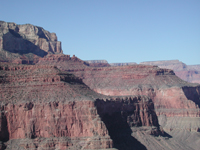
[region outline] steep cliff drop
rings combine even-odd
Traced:
[[[94,66],[90,62],[86,62],[76,57],[62,54],[61,45],[55,34],[47,31],[42,28],[31,25],[19,25],[0,21],[0,61],[21,64],[38,64],[36,65],[16,65],[5,63],[0,63],[0,150],[9,149],[80,149],[114,149],[123,150],[140,149],[144,150],[161,149],[166,150],[170,149],[177,150],[198,150],[200,146],[200,109],[200,88],[199,84],[191,84],[184,81],[177,77],[172,70],[159,68],[154,66],[131,64],[113,64],[117,67],[112,67],[105,62],[97,62]],[[199,66],[190,66],[197,70]],[[194,75],[189,78],[193,79]]]
[[[197,149],[200,145],[199,139],[194,137],[200,137],[199,131],[200,125],[199,116],[200,112],[199,108],[200,100],[200,88],[199,84],[189,83],[178,78],[173,71],[169,69],[163,69],[156,66],[143,65],[131,64],[133,65],[110,67],[90,67],[83,63],[84,62],[77,61],[72,68],[71,65],[66,65],[72,63],[72,60],[64,61],[58,61],[55,56],[51,56],[56,60],[52,61],[56,65],[63,70],[67,71],[72,73],[83,80],[83,82],[87,85],[93,90],[99,93],[110,96],[140,95],[145,95],[151,98],[154,104],[156,113],[158,115],[159,123],[164,130],[168,133],[169,141],[167,138],[168,143],[167,145],[171,145],[171,149]],[[134,137],[137,137],[140,142],[144,141],[143,143],[147,149],[160,149],[158,145],[152,143],[155,143],[154,138],[146,136],[141,136],[145,133],[141,133],[138,138],[138,134],[134,134]],[[42,57],[38,64],[47,64],[51,62],[50,60],[44,61]],[[145,141],[149,141],[145,137],[151,138],[152,140],[151,144]],[[165,145],[167,144],[160,142]]]
[[[200,146],[199,140],[192,137],[199,137],[200,120],[200,84],[195,84],[189,83],[178,78],[172,70],[158,68],[157,66],[137,65],[131,65],[133,66],[110,67],[104,67],[92,68],[83,70],[67,70],[79,77],[83,79],[83,82],[96,92],[106,95],[112,96],[135,95],[145,95],[150,97],[153,101],[155,108],[156,113],[158,117],[160,124],[166,132],[167,132],[172,136],[177,137],[173,139],[175,139],[180,143],[186,143],[183,145],[188,146],[192,149],[197,149],[198,146]],[[175,133],[179,132],[179,134]]]
[[[62,72],[54,66],[36,65],[17,65],[2,63],[0,65],[0,123],[0,150],[9,149],[63,149],[120,149],[131,149],[133,146],[140,149],[146,149],[146,147],[132,136],[132,127],[139,127],[144,130],[149,130],[144,132],[150,136],[164,134],[159,130],[158,120],[151,99],[145,96],[114,97],[101,95],[93,91],[83,83],[81,79],[76,77],[73,75],[66,72]]]

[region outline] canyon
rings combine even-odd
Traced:
[[[142,95],[146,96],[150,98],[154,104],[154,109],[159,122],[159,126],[169,135],[170,139],[167,145],[171,145],[171,150],[172,149],[188,149],[185,147],[189,146],[188,150],[189,149],[198,149],[199,144],[198,139],[193,137],[200,137],[199,131],[200,120],[200,110],[199,106],[200,102],[200,85],[197,83],[190,83],[183,80],[176,76],[173,70],[169,69],[160,68],[156,66],[148,65],[137,64],[117,66],[101,67],[97,65],[95,67],[91,67],[86,64],[82,63],[80,65],[71,67],[71,65],[67,67],[63,67],[64,62],[59,63],[59,61],[55,61],[54,65],[56,65],[64,71],[69,72],[82,79],[85,84],[98,93],[109,96],[117,96],[138,95]],[[144,134],[143,138],[135,136],[133,136],[138,138],[140,142],[143,142],[147,149],[153,149],[157,147],[156,149],[161,149],[156,146],[150,143],[146,143],[147,139],[144,139],[148,136],[143,133],[139,133],[142,135]],[[51,63],[47,61],[42,61],[42,57],[38,64],[45,65]],[[185,145],[184,148],[180,146],[174,148],[172,145],[177,145],[177,143],[182,143],[181,146]],[[73,60],[69,60],[64,63],[69,64]],[[82,64],[85,67],[79,68]],[[173,144],[175,138],[176,144]]]
[[[81,79],[69,73],[60,71],[59,69],[54,66],[32,65],[13,65],[5,63],[0,63],[0,70],[1,77],[0,108],[1,114],[0,119],[0,140],[3,142],[0,149],[36,149],[40,148],[49,149],[110,149],[114,147],[123,147],[115,138],[111,138],[113,127],[116,127],[115,132],[122,129],[127,130],[126,139],[130,140],[129,143],[138,146],[138,141],[131,137],[131,127],[148,127],[149,134],[162,134],[159,128],[157,117],[154,110],[154,106],[150,98],[143,96],[138,96],[110,97],[99,94],[93,91],[83,83]],[[138,147],[144,147],[141,143]],[[121,135],[117,134],[118,139]]]
[[[72,56],[63,54],[61,47],[61,42],[57,41],[56,33],[50,33],[42,28],[28,24],[24,25],[18,25],[14,23],[8,23],[1,21],[0,24],[0,111],[0,150],[20,149],[48,149],[50,150],[59,149],[63,150],[68,149],[130,150],[135,149],[147,150],[158,149],[169,150],[167,149],[180,150],[198,150],[200,145],[200,86],[197,81],[199,65],[188,66],[178,61],[148,62],[144,62],[140,64],[132,63],[121,63],[109,64],[106,60],[94,61],[84,61],[74,55]],[[183,74],[194,73],[190,70],[195,70],[197,76],[192,75],[190,76]],[[184,82],[178,75],[183,77],[187,77]]]

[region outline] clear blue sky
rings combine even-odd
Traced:
[[[40,26],[49,31],[57,33],[58,40],[62,42],[62,47],[64,54],[75,55],[81,59],[85,60],[104,59],[110,63],[117,62],[135,62],[139,63],[143,61],[170,60],[177,59],[187,64],[200,64],[200,0],[2,0],[1,3],[0,16],[0,20],[8,22],[14,22],[18,24],[24,24],[29,23],[35,25]]]

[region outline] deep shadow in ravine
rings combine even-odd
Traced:
[[[130,127],[127,122],[127,118],[126,114],[121,114],[121,111],[110,113],[111,114],[106,113],[102,113],[101,109],[101,105],[99,108],[98,105],[99,104],[96,104],[98,113],[105,124],[108,130],[110,136],[113,141],[113,147],[119,150],[147,150],[147,148],[145,146],[132,136],[131,137],[132,131]],[[114,102],[110,102],[108,103],[113,103],[113,105],[115,105]],[[111,110],[112,112],[112,107]]]

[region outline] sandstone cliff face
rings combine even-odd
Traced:
[[[18,25],[14,23],[9,23],[1,21],[0,22],[0,46],[2,61],[12,61],[18,58],[20,58],[20,55],[25,55],[28,57],[32,58],[31,61],[35,55],[39,57],[43,57],[49,53],[62,53],[61,44],[61,42],[57,41],[57,37],[55,33],[51,33],[47,31],[40,27],[34,26],[30,24],[20,25]]]
[[[13,65],[4,63],[0,65],[0,72],[1,78],[0,83],[0,133],[1,149],[74,149],[105,149],[118,148],[119,144],[117,146],[118,141],[113,134],[112,128],[117,126],[115,131],[128,130],[127,135],[130,144],[134,139],[131,135],[131,127],[136,126],[145,126],[149,127],[154,126],[156,130],[150,130],[149,134],[160,134],[157,117],[154,111],[154,106],[151,100],[147,97],[142,96],[122,97],[109,97],[98,94],[89,89],[80,79],[71,74],[64,72],[62,72],[53,66],[23,65]],[[121,134],[117,134],[117,138],[121,136]],[[141,143],[139,147],[144,147]],[[141,142],[137,141],[136,145]]]

